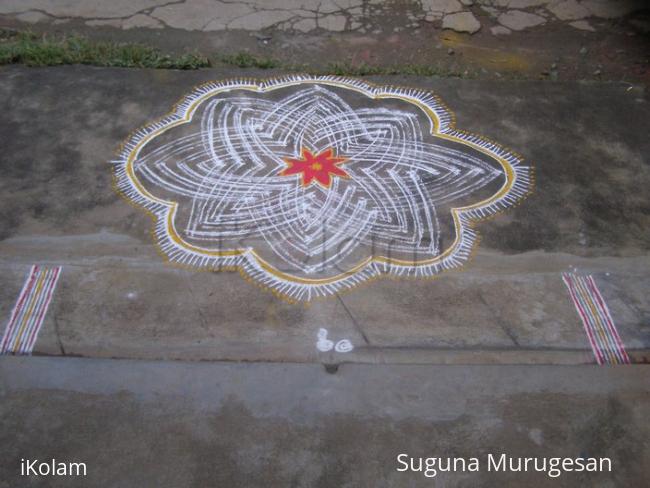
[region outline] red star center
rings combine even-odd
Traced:
[[[334,156],[334,150],[329,148],[317,154],[315,154],[303,147],[301,150],[301,158],[297,159],[291,158],[285,158],[284,160],[289,166],[279,173],[282,176],[301,175],[302,186],[307,186],[314,180],[323,187],[329,188],[331,184],[333,175],[345,178],[350,178],[349,174],[338,166],[346,161],[347,158]]]

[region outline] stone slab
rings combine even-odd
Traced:
[[[638,360],[643,360],[650,345],[648,198],[648,105],[642,88],[622,84],[521,82],[497,83],[450,79],[376,78],[381,81],[433,89],[456,113],[459,127],[485,135],[519,151],[537,170],[536,192],[517,208],[477,227],[483,238],[477,256],[461,271],[442,275],[434,280],[381,280],[308,306],[288,304],[242,279],[238,273],[200,273],[167,266],[153,248],[150,219],[113,193],[109,163],[119,144],[131,130],[165,113],[180,96],[202,81],[256,72],[244,71],[145,71],[74,67],[39,69],[4,67],[0,91],[7,107],[0,117],[3,180],[0,231],[0,313],[7,318],[30,264],[63,264],[63,275],[34,353],[109,357],[344,362],[535,362],[581,363],[591,361],[588,342],[561,280],[562,272],[575,271],[595,274],[626,344]],[[314,348],[319,327],[329,329],[332,338],[350,340],[356,348],[351,354],[321,353]]]
[[[4,447],[0,468],[0,484],[11,486],[27,484],[19,474],[21,457],[87,462],[87,478],[47,478],[51,487],[138,488],[146,484],[164,488],[219,485],[237,488],[303,486],[429,487],[443,483],[449,487],[482,486],[564,488],[579,486],[642,486],[649,475],[649,407],[646,366],[609,368],[579,367],[342,365],[335,374],[327,374],[320,365],[195,363],[55,358],[4,358],[0,358],[0,441]],[[612,473],[565,473],[555,479],[541,472],[494,473],[485,467],[487,452],[514,456],[565,457],[588,456],[612,458]],[[396,471],[398,453],[420,456],[480,457],[483,469],[478,472],[439,472],[435,478]]]

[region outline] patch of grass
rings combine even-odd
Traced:
[[[378,66],[367,65],[367,64],[354,65],[347,63],[330,63],[324,71],[327,71],[328,73],[340,76],[368,76],[385,74],[386,68]]]
[[[471,73],[463,73],[446,70],[436,66],[412,64],[407,65],[377,66],[365,64],[354,65],[349,63],[331,63],[322,68],[314,67],[307,65],[298,65],[286,63],[270,58],[256,56],[247,52],[242,52],[234,54],[221,56],[219,60],[224,64],[244,68],[273,69],[279,69],[290,72],[303,72],[316,75],[329,74],[344,76],[408,75],[425,76],[458,77],[467,78],[472,77]]]
[[[221,56],[219,60],[225,64],[236,66],[242,68],[249,68],[270,69],[283,67],[281,63],[273,58],[261,57],[245,52],[240,52],[235,54]]]
[[[211,66],[210,58],[198,53],[174,55],[165,54],[153,47],[139,44],[94,41],[78,36],[55,38],[34,34],[30,32],[18,32],[0,29],[0,64],[24,64],[30,66],[50,66],[72,64],[81,64],[110,67],[154,68],[159,69],[197,69]],[[269,57],[259,56],[245,51],[233,54],[214,56],[212,59],[219,64],[244,68],[269,69],[279,69],[289,72],[305,72],[311,74],[333,74],[341,76],[407,75],[473,78],[471,73],[454,72],[437,66],[416,64],[385,66],[345,63],[331,63],[324,67],[290,64]]]
[[[413,64],[385,66],[375,66],[363,64],[359,65],[353,65],[346,63],[335,63],[328,65],[325,72],[341,76],[354,76],[399,75],[432,76],[470,78],[471,74],[467,72],[466,73],[447,70],[437,66]]]
[[[174,56],[164,54],[155,48],[138,44],[103,42],[91,41],[81,37],[75,36],[53,39],[43,36],[37,36],[28,32],[20,32],[13,35],[0,35],[0,64],[7,64],[18,63],[30,66],[50,66],[70,64],[83,64],[99,66],[169,69],[196,69],[210,66],[208,58],[199,54],[191,53]]]

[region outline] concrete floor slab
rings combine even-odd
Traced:
[[[0,116],[2,187],[0,222],[0,311],[7,317],[30,264],[64,264],[62,279],[34,352],[109,357],[310,361],[433,362],[591,362],[588,342],[561,280],[561,273],[575,270],[595,274],[627,345],[637,360],[644,360],[650,343],[648,289],[650,237],[648,215],[648,104],[643,87],[617,84],[506,82],[413,78],[375,79],[435,90],[456,113],[458,127],[481,133],[519,151],[537,170],[536,192],[517,208],[477,227],[483,237],[477,257],[459,272],[443,275],[435,280],[396,281],[382,280],[307,307],[286,304],[231,273],[195,273],[166,266],[153,248],[149,217],[122,201],[111,188],[110,162],[118,145],[131,130],[168,111],[176,99],[201,82],[255,71],[144,71],[72,67],[40,69],[4,67],[0,91],[7,107]],[[356,349],[349,354],[321,353],[315,349],[316,334],[322,326],[334,337],[351,340]]]
[[[649,475],[650,455],[648,444],[650,405],[645,367],[465,366],[344,365],[332,376],[319,365],[191,363],[55,358],[4,358],[0,358],[0,486],[135,487],[152,484],[161,488],[224,486],[235,488],[303,486],[344,487],[446,486],[451,487],[517,486],[556,487],[590,486],[595,487],[642,486]],[[488,453],[520,457],[610,457],[613,471],[597,473],[565,473],[555,479],[542,472],[488,472],[485,464]],[[413,457],[479,457],[483,466],[479,472],[440,472],[432,479],[419,472],[398,472],[396,458],[400,452]],[[87,462],[87,477],[30,479],[18,475],[22,457]]]

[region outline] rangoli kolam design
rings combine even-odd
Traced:
[[[258,284],[290,300],[307,300],[330,295],[380,276],[427,277],[464,265],[478,239],[473,224],[509,207],[525,197],[532,185],[531,170],[518,156],[488,139],[455,129],[453,115],[433,93],[419,89],[374,85],[354,78],[294,76],[264,80],[242,79],[205,83],[183,98],[171,114],[136,131],[124,144],[114,168],[118,190],[131,201],[145,208],[155,218],[155,237],[162,254],[172,263],[214,270],[236,270]]]

